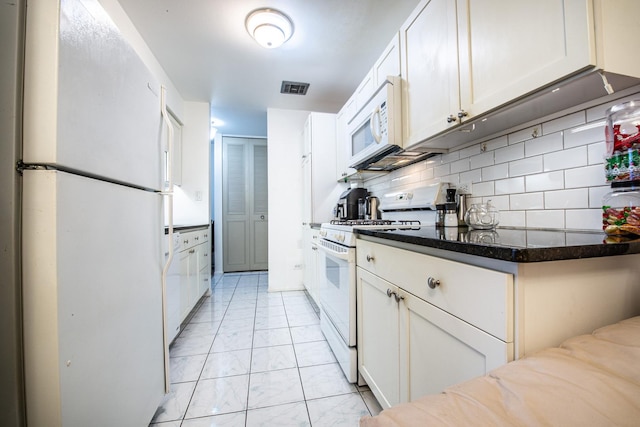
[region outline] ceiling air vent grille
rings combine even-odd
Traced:
[[[281,87],[281,93],[285,94],[289,94],[306,95],[307,91],[309,87],[309,83],[295,82],[287,81],[283,81]]]

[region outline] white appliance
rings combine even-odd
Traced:
[[[24,97],[18,92],[13,113],[14,126],[23,128],[23,136],[14,138],[16,144],[1,144],[2,156],[13,157],[20,164],[10,177],[16,197],[5,200],[16,205],[8,225],[20,239],[9,256],[16,268],[14,286],[21,295],[21,313],[16,317],[22,337],[7,344],[8,351],[20,355],[18,365],[25,383],[16,386],[24,400],[14,402],[31,426],[147,426],[165,394],[162,275],[164,260],[161,240],[164,233],[162,175],[162,89],[96,0],[29,1],[19,1],[16,28],[18,52],[24,37]],[[16,70],[22,70],[23,60],[18,53],[12,63]]]
[[[402,79],[397,76],[388,76],[368,101],[347,124],[349,138],[348,143],[348,161],[349,167],[359,170],[378,171],[390,171],[425,159],[445,150],[422,147],[404,147],[402,131]]]
[[[388,76],[364,107],[363,106],[347,125],[350,139],[348,148],[349,166],[360,170],[371,159],[397,152],[402,148],[401,96],[401,78],[397,76]]]
[[[436,204],[444,199],[444,191],[446,184],[438,182],[433,184],[393,190],[380,195],[380,208],[384,218],[372,220],[354,220],[340,219],[321,224],[320,230],[318,267],[322,277],[319,284],[321,328],[348,381],[361,384],[365,382],[358,373],[357,361],[356,264],[356,234],[353,229],[418,229],[425,223],[433,224],[435,219],[434,209]]]
[[[354,383],[364,384],[362,379],[358,374],[357,366],[356,317],[356,235],[353,228],[364,228],[391,229],[420,227],[420,221],[398,221],[382,220],[340,220],[322,224],[318,243],[319,255],[318,267],[322,277],[319,287],[321,329],[342,369],[348,381]]]

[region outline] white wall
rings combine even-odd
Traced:
[[[310,112],[278,109],[268,109],[267,114],[268,161],[269,223],[269,251],[269,291],[304,290],[302,269],[294,266],[303,266],[302,237],[302,202],[298,195],[302,194],[302,173],[301,164],[303,127]]]
[[[601,216],[602,196],[611,190],[605,179],[603,162],[605,150],[604,121],[606,109],[615,104],[632,99],[640,99],[640,86],[526,124],[507,131],[490,139],[476,142],[465,148],[456,150],[395,171],[387,175],[367,181],[364,185],[377,196],[391,188],[438,181],[453,183],[472,182],[472,196],[470,203],[486,202],[490,200],[500,211],[500,226],[592,230],[601,230]],[[531,136],[537,130],[538,137]],[[405,179],[391,181],[401,177]]]
[[[209,104],[202,102],[184,102],[182,142],[182,185],[174,187],[174,225],[201,225],[210,223],[210,197],[209,184],[210,178],[209,174],[210,164],[210,119]]]

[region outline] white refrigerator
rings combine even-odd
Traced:
[[[21,242],[18,253],[22,340],[19,344],[24,372],[24,407],[28,426],[147,426],[164,395],[164,367],[162,289],[164,214],[162,192],[164,156],[160,86],[96,0],[31,0],[26,11],[22,132],[17,179],[19,207],[13,221]]]

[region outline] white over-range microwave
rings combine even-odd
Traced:
[[[388,76],[386,80],[381,84],[365,106],[361,108],[348,124],[349,138],[348,150],[349,166],[356,169],[366,169],[371,164],[401,150],[402,146],[401,93],[401,78],[397,76]]]

